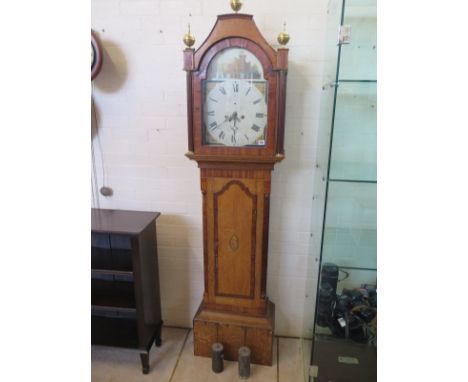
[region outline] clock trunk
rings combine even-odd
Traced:
[[[270,196],[271,166],[257,165],[239,165],[229,169],[211,164],[201,164],[201,185],[203,197],[204,268],[205,290],[203,300],[194,319],[194,333],[195,355],[211,356],[211,344],[220,341],[225,347],[225,358],[229,360],[237,360],[237,349],[242,346],[249,346],[252,351],[252,362],[271,365],[274,324],[274,304],[266,297],[266,280],[268,243],[269,202]]]

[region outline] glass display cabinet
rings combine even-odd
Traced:
[[[308,319],[308,331],[312,338],[309,352],[310,358],[308,374],[312,382],[376,382],[377,325],[377,257],[376,193],[377,183],[376,158],[376,110],[377,102],[376,85],[376,0],[332,0],[329,5],[330,36],[334,38],[333,48],[327,55],[329,69],[325,69],[324,100],[318,143],[314,197],[316,220],[312,225],[316,241],[311,250],[321,254],[314,260],[319,263],[319,276],[310,278],[305,311],[314,316],[312,320]],[[315,307],[311,301],[316,297]]]

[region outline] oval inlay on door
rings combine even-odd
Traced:
[[[238,237],[234,234],[231,238],[229,244],[230,248],[232,251],[236,251],[239,247],[239,241]]]

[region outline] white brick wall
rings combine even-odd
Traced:
[[[197,48],[209,33],[218,14],[230,13],[229,0],[92,0],[92,28],[97,31],[104,46],[104,64],[100,75],[94,82],[93,95],[99,120],[99,134],[93,138],[99,187],[104,184],[115,190],[112,197],[100,197],[96,207],[160,211],[162,215],[158,221],[158,232],[163,318],[168,325],[191,326],[193,316],[203,294],[202,217],[199,171],[195,163],[184,157],[187,148],[185,74],[182,70],[182,39],[189,17]],[[284,20],[291,35],[289,65],[286,126],[286,161],[277,165],[273,174],[270,219],[270,233],[268,295],[276,305],[276,334],[300,337],[307,332],[303,323],[306,289],[308,277],[316,275],[315,253],[311,253],[312,198],[316,137],[319,119],[327,12],[327,0],[291,0],[287,1],[245,0],[243,12],[253,14],[258,26],[270,44],[275,45]]]

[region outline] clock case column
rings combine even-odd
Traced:
[[[197,51],[190,48],[184,49],[184,67],[187,77],[188,157],[197,161],[201,172],[201,189],[203,196],[204,275],[205,289],[203,299],[194,318],[194,355],[211,357],[211,345],[217,341],[224,345],[224,355],[227,360],[237,361],[239,347],[248,346],[251,350],[251,363],[273,365],[273,337],[275,325],[275,307],[266,295],[270,186],[274,164],[284,159],[284,130],[288,49],[281,48],[276,51],[263,38],[250,15],[238,14],[219,15],[213,30]],[[254,52],[267,70],[269,84],[267,142],[264,148],[205,147],[201,138],[201,82],[206,64],[219,50],[232,46],[241,46]]]

